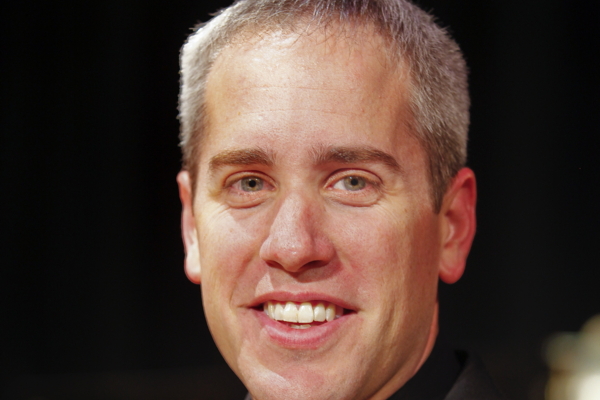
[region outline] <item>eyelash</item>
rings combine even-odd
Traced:
[[[348,178],[354,177],[362,179],[365,181],[365,188],[356,191],[346,190],[349,192],[353,192],[357,193],[369,189],[369,187],[376,189],[379,189],[381,183],[371,175],[373,174],[368,174],[363,171],[359,170],[343,170],[335,173],[332,177],[328,179],[326,186],[328,188],[332,188],[339,183]]]
[[[348,170],[339,170],[333,173],[324,183],[324,188],[331,199],[339,203],[357,206],[374,204],[379,197],[381,190],[381,183],[377,177],[371,174],[361,170],[350,169]],[[247,171],[242,173],[234,174],[226,179],[223,186],[230,196],[228,196],[232,204],[243,208],[252,207],[259,204],[266,198],[265,196],[276,188],[275,183],[268,177],[257,171]],[[364,186],[356,190],[334,188],[349,177],[355,177],[364,180]],[[264,187],[256,191],[246,191],[241,188],[243,180],[249,178],[256,178],[261,180]]]
[[[255,178],[259,179],[266,184],[270,186],[274,186],[270,179],[266,177],[261,173],[254,171],[250,171],[239,174],[235,174],[229,177],[225,182],[223,186],[225,189],[230,188],[237,184],[242,182],[245,179],[251,178]]]

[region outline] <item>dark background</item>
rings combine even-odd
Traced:
[[[183,254],[179,231],[179,202],[175,180],[180,158],[177,135],[178,52],[191,26],[228,2],[115,0],[68,2],[34,0],[4,2],[0,9],[0,92],[0,197],[1,201],[0,276],[0,367],[3,399],[181,399],[237,398],[245,392],[225,366],[209,335],[203,318],[198,287],[186,281],[182,266]],[[600,310],[598,249],[600,148],[600,1],[420,0],[422,7],[433,10],[461,44],[471,69],[472,121],[469,164],[479,177],[478,232],[464,278],[455,285],[440,288],[442,331],[453,342],[479,351],[498,385],[516,400],[541,399],[546,372],[542,356],[543,341],[553,332],[578,330],[585,320]]]

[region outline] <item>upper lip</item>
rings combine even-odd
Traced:
[[[258,296],[250,303],[249,308],[257,307],[268,301],[286,302],[289,301],[298,303],[316,301],[323,301],[335,304],[345,309],[353,311],[357,311],[357,307],[342,299],[325,293],[305,291],[301,292],[277,291],[272,291]]]

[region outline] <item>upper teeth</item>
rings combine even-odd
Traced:
[[[343,309],[339,306],[326,302],[319,302],[314,305],[310,302],[304,302],[300,304],[292,302],[281,303],[281,302],[268,301],[264,303],[264,310],[269,317],[275,320],[296,323],[306,323],[332,321],[337,317],[343,316]]]

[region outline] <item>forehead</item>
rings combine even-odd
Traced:
[[[335,87],[338,82],[329,80],[327,76],[332,69],[345,78],[351,80],[346,82],[357,87],[359,80],[375,87],[388,84],[400,69],[396,68],[385,52],[387,45],[382,37],[367,27],[361,27],[356,31],[350,31],[342,27],[325,29],[316,29],[309,32],[301,32],[276,30],[254,33],[246,32],[234,37],[229,45],[222,50],[214,64],[209,79],[215,81],[221,76],[220,72],[244,75],[254,80],[271,82],[276,77],[272,73],[293,70],[294,74],[287,74],[286,84],[293,85],[296,79],[302,81],[308,77],[315,84]]]
[[[363,31],[345,35],[343,30],[332,32],[318,30],[306,35],[277,31],[253,36],[247,35],[226,47],[217,58],[208,77],[205,102],[207,119],[204,142],[200,156],[200,164],[206,161],[204,153],[250,146],[275,144],[280,151],[297,150],[299,144],[311,143],[316,147],[339,146],[374,146],[389,153],[390,149],[409,148],[420,147],[408,133],[411,119],[408,105],[407,74],[402,65],[395,65],[382,49],[386,46],[384,39],[363,27]]]

